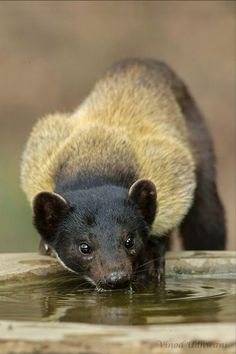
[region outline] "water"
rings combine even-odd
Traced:
[[[235,299],[236,287],[233,280],[225,280],[167,279],[165,285],[158,289],[145,289],[137,291],[96,292],[87,285],[79,284],[77,279],[67,277],[63,279],[49,279],[45,282],[33,284],[12,286],[5,285],[0,287],[0,319],[12,320],[49,321],[120,325],[136,325],[204,322],[234,322],[236,318],[236,306]]]

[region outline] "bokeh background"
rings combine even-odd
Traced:
[[[1,1],[0,6],[0,252],[31,251],[37,248],[38,238],[31,224],[31,214],[29,206],[19,186],[19,169],[21,153],[32,126],[38,117],[50,112],[74,110],[90,90],[97,77],[114,61],[121,58],[134,56],[158,58],[169,63],[186,82],[204,114],[214,140],[218,165],[218,178],[220,191],[226,210],[229,235],[227,248],[235,249],[235,83],[235,1],[36,1]]]

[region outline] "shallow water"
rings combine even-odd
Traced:
[[[97,292],[85,285],[79,284],[77,279],[50,279],[46,282],[24,285],[0,286],[0,319],[16,320],[72,322],[117,325],[141,325],[166,323],[227,322],[234,322],[236,318],[236,307],[235,298],[236,288],[234,280],[172,279],[167,279],[165,285],[158,289],[145,289],[138,291]]]

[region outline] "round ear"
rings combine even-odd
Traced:
[[[68,211],[69,207],[65,199],[61,196],[59,194],[47,192],[39,192],[34,198],[32,203],[33,205],[33,223],[36,228],[43,238],[47,241],[52,240],[59,222]]]
[[[138,206],[142,213],[146,222],[150,225],[151,225],[155,218],[155,217],[157,210],[157,197],[156,188],[153,182],[149,181],[151,180],[139,179],[141,180],[138,180],[130,187],[128,195],[130,200],[136,205]]]

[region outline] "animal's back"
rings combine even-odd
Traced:
[[[74,114],[73,116],[78,118],[85,123],[90,122],[99,122],[106,125],[116,127],[125,127],[126,131],[135,139],[136,133],[139,138],[143,134],[155,134],[161,131],[167,135],[176,137],[182,141],[187,141],[186,123],[175,95],[173,88],[173,79],[172,72],[166,64],[153,60],[129,59],[119,61],[112,66],[96,84],[91,93]]]

